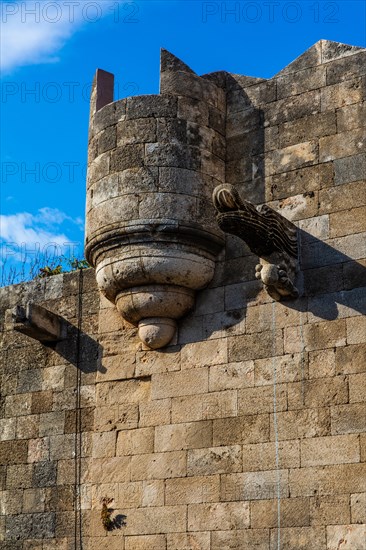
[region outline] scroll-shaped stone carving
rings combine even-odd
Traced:
[[[266,205],[256,207],[248,201],[242,200],[238,192],[232,185],[224,184],[216,187],[213,193],[213,203],[218,212],[217,221],[221,230],[239,237],[246,242],[252,252],[259,256],[260,262],[256,267],[256,278],[261,279],[265,288],[271,297],[277,301],[287,298],[296,298],[299,294],[294,282],[298,263],[297,228],[290,222],[278,213]]]

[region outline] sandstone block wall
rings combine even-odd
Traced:
[[[194,311],[180,322],[175,340],[161,351],[146,350],[137,337],[137,329],[121,319],[114,306],[97,292],[93,270],[59,277],[0,290],[4,323],[1,335],[2,381],[0,462],[2,478],[1,541],[2,548],[39,550],[80,548],[94,550],[254,550],[365,550],[366,497],[366,320],[365,50],[322,40],[269,81],[219,73],[203,77],[225,91],[225,179],[256,205],[265,202],[300,227],[301,298],[286,302],[273,302],[253,275],[257,259],[241,240],[229,236],[216,264],[215,277],[209,287],[198,294]],[[52,350],[11,330],[5,311],[31,299],[62,315],[68,321],[70,338]],[[116,529],[106,532],[101,521],[102,498],[111,498]],[[194,96],[201,77],[180,75],[185,94]],[[108,140],[100,134],[99,148]]]

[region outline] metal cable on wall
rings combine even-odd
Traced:
[[[81,370],[80,366],[82,354],[81,353],[81,337],[83,310],[83,270],[79,269],[78,294],[77,319],[76,352],[75,362],[76,366],[76,393],[75,416],[75,449],[74,447],[75,462],[74,509],[75,513],[74,538],[75,550],[82,549],[82,521],[81,498],[81,467],[82,445],[82,432],[81,409]]]

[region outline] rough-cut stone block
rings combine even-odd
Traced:
[[[202,530],[202,526],[209,530],[232,529],[243,529],[249,527],[250,520],[249,515],[249,503],[243,502],[238,503],[223,503],[201,504],[192,504],[188,506],[188,529],[191,531],[198,531]]]
[[[234,362],[253,359],[257,359],[280,355],[283,353],[283,344],[282,331],[278,330],[274,330],[269,332],[269,331],[247,335],[240,335],[228,338],[228,358],[230,362]]]
[[[55,485],[56,481],[57,469],[57,461],[46,461],[44,462],[39,462],[34,464],[33,471],[33,487],[46,487]]]
[[[334,112],[330,113],[324,113],[310,116],[290,122],[286,122],[279,126],[279,134],[280,146],[282,148],[305,142],[315,138],[335,134],[336,132],[336,116]]]
[[[167,217],[179,220],[190,220],[195,219],[197,210],[197,201],[195,197],[180,195],[172,193],[152,193],[142,195],[139,204],[139,216],[143,219],[157,219]]]
[[[317,141],[313,140],[288,146],[282,149],[279,149],[269,152],[265,161],[266,167],[266,171],[270,175],[297,169],[302,168],[309,165],[316,164],[318,160],[318,146]]]
[[[116,456],[134,455],[152,453],[154,450],[154,430],[153,426],[148,428],[141,428],[134,430],[122,431],[118,432],[116,452]]]
[[[150,376],[153,374],[172,371],[180,370],[181,366],[181,357],[179,352],[174,347],[162,350],[161,352],[158,350],[137,352],[136,357],[136,376]]]
[[[365,546],[366,534],[366,525],[332,525],[327,527],[327,550],[338,550],[342,546],[344,550],[363,550]]]
[[[153,95],[139,96],[127,98],[127,107],[126,111],[127,115],[127,119],[155,117],[175,117],[177,112],[177,98],[175,97]]]
[[[164,505],[165,484],[164,480],[148,480],[143,482],[142,506],[160,506]]]
[[[18,416],[30,414],[31,410],[32,394],[20,394],[18,395],[12,395],[6,396],[5,401],[5,416],[8,417]]]
[[[181,355],[182,365],[182,369],[202,367],[227,363],[227,344],[225,339],[217,339],[209,341],[205,341],[197,343],[185,345],[182,349]]]
[[[343,434],[364,432],[366,429],[366,403],[358,403],[356,404],[352,404],[336,406],[331,408],[331,424],[332,434]]]
[[[335,59],[335,61],[327,67],[327,84],[332,84],[344,80],[348,80],[358,74],[362,75],[365,74],[365,52],[363,48],[360,52],[359,48],[350,46],[343,44],[337,44],[339,52],[344,49],[345,55],[340,56],[340,59]],[[329,60],[324,57],[324,61]],[[345,51],[347,47],[348,52]]]
[[[271,471],[253,472],[229,474],[221,476],[221,500],[227,501],[244,500],[256,500],[271,499],[279,497],[286,498],[289,496],[288,470],[279,470],[277,471]]]
[[[336,348],[335,362],[336,374],[349,374],[362,372],[366,372],[365,356],[366,358],[366,344],[357,344],[355,345],[347,346],[343,348]]]
[[[121,509],[126,508],[133,508],[140,507],[142,504],[143,487],[141,482],[128,482],[126,483],[118,483],[118,496],[116,506]],[[107,490],[101,490],[101,498],[103,498],[103,494],[107,494]],[[100,485],[96,487],[103,487],[103,485]],[[113,491],[110,492],[113,494]]]
[[[349,399],[350,403],[362,402],[366,401],[366,373],[362,373],[358,374],[353,374],[349,376]]]
[[[302,168],[298,170],[276,174],[270,177],[270,192],[266,198],[270,200],[281,199],[298,195],[302,193],[308,193],[316,191],[321,188],[327,188],[333,184],[333,167],[331,162],[319,165]]]
[[[366,493],[358,493],[351,495],[351,513],[352,523],[366,523]]]
[[[163,399],[159,400],[155,400],[152,402],[140,403],[139,408],[139,419],[138,421],[139,427],[154,426],[158,425],[167,424],[170,422],[171,408],[171,399]]]
[[[108,176],[110,164],[110,154],[111,153],[107,152],[100,155],[89,165],[88,170],[87,180],[88,182],[88,186],[98,181],[104,177]]]
[[[345,345],[346,341],[345,325],[345,321],[340,319],[340,320],[331,321],[320,323],[315,323],[309,324],[304,327],[304,337],[305,349],[309,351]]]
[[[287,468],[293,468],[300,467],[300,442],[295,440],[296,441],[280,441],[276,444],[275,442],[246,445],[243,446],[243,471],[251,471],[274,470],[278,467],[282,469]]]
[[[96,378],[97,382],[115,381],[134,378],[135,372],[135,368],[136,358],[134,353],[125,352],[123,355],[110,356],[102,358],[101,363],[101,369],[97,371],[97,375]]]
[[[115,125],[108,127],[99,134],[98,135],[98,154],[100,154],[115,148],[117,144],[117,130]]]
[[[311,408],[324,406],[335,405],[348,402],[348,386],[346,376],[338,376],[331,378],[324,378],[316,380],[306,380],[302,382],[297,382],[293,383],[288,386],[288,407],[290,410],[305,407]]]
[[[133,509],[130,511],[128,524],[124,529],[125,536],[140,534],[138,535],[148,534],[174,533],[187,531],[186,530],[187,513],[186,506],[167,506],[147,508]]]
[[[347,319],[347,344],[359,344],[364,343],[364,340],[366,332],[366,317],[362,316],[360,317],[356,317]]]
[[[166,535],[144,535],[140,536],[126,536],[125,541],[124,550],[165,550],[166,546]]]
[[[104,407],[100,407],[95,410],[94,421],[94,429],[97,431],[125,430],[137,428],[138,422],[138,405],[134,404],[127,404],[125,405],[119,405]]]
[[[354,463],[360,461],[359,441],[356,435],[347,435],[343,436],[334,436],[301,440],[301,466],[303,467],[333,464]]]
[[[130,480],[130,472],[131,468],[130,457],[115,457],[113,458],[107,458],[93,459],[91,466],[91,481],[94,483],[122,483]]]
[[[272,386],[249,388],[238,390],[238,415],[251,415],[269,412],[273,411],[275,406],[277,410],[287,410],[287,388],[285,384],[276,385],[275,394]]]
[[[365,151],[365,139],[364,130],[360,129],[339,133],[338,134],[320,138],[319,143],[319,160],[322,162],[326,162],[331,160],[361,153]]]
[[[267,106],[266,118],[271,125],[274,125],[315,114],[320,112],[320,90],[313,90],[302,94],[287,98],[284,98],[274,102]]]
[[[141,118],[139,119],[122,121],[117,127],[117,144],[119,148],[129,144],[156,142],[156,125],[157,123],[155,118]]]
[[[332,349],[309,352],[309,378],[317,378],[330,377],[336,375],[336,349],[342,350],[343,348]],[[337,374],[341,374],[341,372],[337,372]]]
[[[241,471],[242,467],[241,445],[235,445],[226,447],[225,446],[191,450],[188,451],[187,474],[190,476],[197,476],[231,472],[236,472]]]
[[[322,525],[348,523],[350,522],[350,518],[349,495],[320,496],[316,495],[310,499],[310,511],[311,525]]]
[[[17,422],[16,437],[19,439],[23,439],[36,438],[38,435],[39,427],[38,422],[39,424],[39,419],[38,415],[31,415],[27,416],[17,417]]]
[[[310,512],[309,499],[305,498],[287,498],[279,500],[265,500],[253,501],[250,503],[251,521],[251,528],[257,529],[270,528],[276,528],[280,522],[281,527],[301,527],[310,525]]]
[[[244,444],[261,442],[269,440],[269,414],[258,414],[256,415],[241,416],[236,418],[226,418],[214,420],[213,425],[213,439],[214,445],[230,445],[239,443]]]
[[[347,131],[355,128],[359,128],[363,126],[363,121],[365,120],[366,110],[366,102],[349,105],[341,109],[337,109],[336,113],[337,115],[337,128],[339,132]]]
[[[208,447],[212,445],[212,421],[204,421],[202,422],[198,422],[175,424],[163,426],[157,426],[155,429],[155,439],[154,450],[157,452],[162,452],[195,448]]]
[[[104,406],[122,404],[120,405],[131,404],[140,404],[149,400],[150,396],[150,380],[133,379],[131,380],[127,380],[116,382],[109,382],[101,384],[97,384],[96,391],[96,402],[97,406]]]
[[[7,468],[6,482],[6,486],[8,490],[15,489],[19,488],[20,489],[30,488],[35,486],[34,479],[32,479],[33,469],[33,465],[23,464],[18,464],[14,465],[8,465]]]
[[[186,453],[185,451],[175,451],[171,452],[148,454],[136,456],[132,456],[131,463],[131,479],[134,480],[163,479],[186,476],[187,468],[186,464],[187,460]]]
[[[275,419],[272,414],[270,419],[271,425],[271,440],[278,438],[280,440],[294,439],[330,435],[330,414],[328,408],[313,408],[293,411],[278,412]]]
[[[173,398],[172,403],[172,422],[177,423],[189,421],[196,421],[237,416],[237,392],[234,390],[212,392],[205,394],[201,394],[190,396]]]
[[[95,458],[102,458],[111,457],[115,456],[116,446],[116,432],[102,432],[93,434],[92,435],[93,440],[92,445],[92,456]],[[64,458],[69,458],[67,457],[61,457]]]
[[[213,531],[211,535],[212,541],[211,550],[222,550],[223,548],[233,550],[241,550],[244,548],[251,548],[261,550],[268,550],[269,534],[269,529],[245,529],[242,530]]]
[[[349,80],[326,87],[321,90],[321,111],[334,111],[334,109],[341,108],[351,104],[362,102],[364,98],[364,84],[361,78],[358,78]]]
[[[366,195],[364,191],[365,187],[363,181],[346,184],[344,187],[337,186],[329,189],[324,189],[319,192],[319,201],[320,205],[319,210],[320,214],[333,212],[343,210],[357,206],[361,206],[366,204]]]
[[[5,491],[1,491],[0,511],[1,515],[11,515],[20,514],[22,511],[23,499],[23,495],[28,491],[26,490],[24,491],[20,489],[13,489],[15,490]],[[39,505],[38,503],[34,505],[36,509]],[[40,511],[35,509],[34,511]],[[27,511],[32,511],[31,509]]]
[[[209,372],[209,389],[211,392],[249,387],[254,386],[254,361],[244,361],[242,362],[228,363],[221,365],[215,365],[210,367]]]
[[[325,86],[326,80],[326,70],[324,66],[320,66],[316,67],[312,67],[300,70],[292,74],[277,77],[277,98],[279,99],[290,96],[301,94],[307,91],[314,90]]]
[[[254,363],[254,380],[255,386],[264,386],[271,385],[275,382],[278,384],[283,384],[287,382],[293,382],[307,378],[307,359],[306,354],[302,353],[296,354],[286,354],[282,356],[256,360]],[[266,394],[268,399],[270,399],[269,394]]]
[[[50,435],[63,434],[64,432],[64,425],[65,415],[64,411],[57,411],[53,412],[40,414],[39,432],[39,436],[42,437]]]
[[[25,440],[17,441],[11,440],[13,441],[0,441],[0,464],[4,465],[24,463],[27,462],[28,446],[28,442]]]
[[[324,527],[290,527],[288,528],[283,528],[279,533],[277,529],[271,530],[270,550],[277,550],[279,543],[281,546],[281,550],[291,550],[296,548],[296,550],[309,550],[310,548],[325,549],[326,539]]]
[[[210,550],[210,532],[196,532],[192,533],[176,533],[167,535],[167,550],[174,550],[181,549],[196,548],[200,550]]]
[[[330,215],[330,237],[338,237],[355,233],[366,232],[366,206],[361,207],[335,213]]]
[[[31,463],[36,462],[40,462],[49,460],[49,449],[50,445],[49,438],[40,438],[38,439],[33,439],[29,440],[28,445],[28,458],[27,462]]]
[[[361,154],[350,156],[343,158],[335,159],[333,163],[334,167],[334,181],[335,185],[341,185],[352,182],[362,180],[364,177],[366,169],[366,161],[365,154],[361,152]]]
[[[220,491],[220,480],[219,475],[213,476],[191,477],[166,480],[165,485],[165,501],[167,505],[178,504],[185,504],[200,503],[215,502],[219,501]]]
[[[6,418],[0,420],[0,441],[12,440],[15,439],[16,429],[16,425],[17,419],[15,418]]]
[[[313,496],[318,495],[321,497],[325,495],[340,495],[346,493],[352,493],[360,490],[364,490],[365,484],[366,464],[346,464],[340,465],[325,466],[316,468],[313,467],[289,470],[289,481],[291,497],[304,496]]]
[[[198,393],[204,393],[208,391],[208,368],[200,368],[193,370],[188,370],[180,372],[173,372],[158,374],[154,374],[152,377],[152,399],[163,399],[168,397],[172,397],[184,395],[190,395]]]

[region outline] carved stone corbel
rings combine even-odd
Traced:
[[[229,184],[225,184],[215,187],[213,194],[213,202],[217,212],[217,222],[222,231],[237,236],[246,242],[251,251],[259,256],[260,262],[256,267],[255,277],[262,280],[264,287],[272,298],[277,301],[298,297],[299,293],[294,283],[298,264],[297,227],[278,213],[266,205],[258,207],[241,198],[235,187]]]

